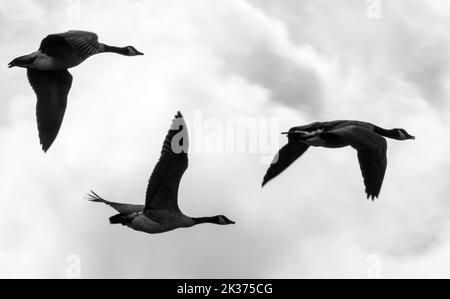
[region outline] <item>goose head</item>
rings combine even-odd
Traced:
[[[13,60],[8,64],[8,68],[17,67],[19,67],[26,68],[31,66],[39,56],[41,54],[38,50],[38,52],[31,53],[31,54],[18,57]]]
[[[234,223],[236,222],[232,221],[225,216],[221,215],[213,217],[212,216],[211,222],[220,225],[227,225],[236,224]]]
[[[145,54],[141,52],[137,50],[137,49],[132,46],[127,46],[126,49],[128,52],[125,53],[126,56],[138,56],[143,55]]]
[[[397,138],[395,139],[402,140],[415,140],[415,136],[410,135],[406,130],[399,128],[395,129],[393,130],[395,130],[397,134]]]

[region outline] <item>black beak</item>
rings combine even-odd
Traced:
[[[8,68],[11,68],[15,66],[12,62],[8,64]]]
[[[144,53],[137,51],[136,50],[137,54],[137,55],[142,56],[144,55]]]

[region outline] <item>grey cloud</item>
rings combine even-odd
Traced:
[[[391,249],[387,252],[392,256],[402,258],[422,256],[427,254],[434,249],[440,246],[442,242],[437,232],[409,232],[407,233],[402,233],[395,236],[395,240],[393,240]]]
[[[280,103],[290,108],[300,109],[313,113],[317,113],[322,103],[322,82],[314,61],[307,61],[306,57],[299,58],[298,52],[304,49],[305,43],[295,43],[285,31],[286,27],[284,23],[267,15],[257,7],[244,2],[238,3],[229,6],[222,4],[210,12],[219,15],[213,21],[210,15],[201,16],[193,20],[198,26],[204,29],[199,40],[221,60],[222,68],[227,75],[241,77],[252,85],[259,86],[267,90],[270,95],[270,99],[276,103]]]
[[[446,16],[436,14],[431,7],[420,1],[401,2],[382,1],[382,19],[371,19],[366,16],[366,12],[368,5],[365,1],[353,0],[337,7],[329,0],[316,1],[309,3],[294,1],[279,1],[249,0],[253,4],[261,9],[270,16],[284,21],[294,41],[304,44],[310,44],[326,55],[340,58],[344,70],[356,67],[364,68],[366,72],[372,72],[380,77],[401,76],[410,81],[420,89],[424,97],[430,102],[440,107],[446,102],[445,89],[450,61],[448,54],[450,49],[446,29],[450,23]]]
[[[247,79],[251,84],[256,84],[267,88],[271,93],[271,99],[275,101],[283,103],[288,106],[294,108],[307,110],[311,112],[316,112],[321,103],[321,86],[317,75],[313,70],[298,65],[293,61],[274,52],[264,44],[258,45],[251,45],[247,53],[243,55],[229,55],[225,56],[226,67],[229,71],[240,75]]]

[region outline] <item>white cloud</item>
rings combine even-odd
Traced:
[[[386,3],[382,20],[368,20],[365,15],[365,0],[337,6],[329,1],[300,2],[296,1],[160,1],[110,1],[107,7],[100,1],[82,1],[80,18],[68,18],[65,4],[37,4],[33,1],[1,2],[0,13],[1,32],[3,65],[16,56],[33,51],[45,34],[72,29],[96,30],[103,42],[120,45],[132,44],[145,53],[144,57],[132,58],[105,55],[91,58],[72,72],[74,80],[65,121],[60,135],[47,156],[40,153],[34,116],[34,97],[23,70],[0,69],[1,88],[0,143],[0,197],[7,212],[0,220],[0,237],[10,241],[0,249],[0,276],[19,276],[60,277],[65,275],[68,254],[80,254],[82,266],[81,275],[87,277],[366,277],[367,255],[377,254],[382,258],[383,276],[448,276],[448,272],[437,270],[438,260],[447,260],[447,195],[450,164],[446,154],[449,110],[444,101],[450,89],[446,86],[448,37],[444,34],[448,17],[439,7],[443,2],[419,4],[421,9]],[[156,236],[146,235],[108,224],[107,218],[115,212],[106,207],[84,202],[81,196],[91,188],[110,200],[134,203],[143,202],[147,180],[156,161],[173,114],[180,109],[188,119],[199,109],[208,117],[278,117],[282,128],[317,120],[352,118],[371,121],[385,127],[404,127],[419,138],[414,142],[389,141],[389,165],[380,200],[375,203],[365,202],[363,185],[353,150],[312,150],[264,190],[259,187],[265,168],[257,155],[193,155],[181,186],[180,205],[189,216],[225,214],[239,224],[231,228],[207,226]],[[32,16],[18,23],[6,12],[27,10],[31,6],[48,21]]]

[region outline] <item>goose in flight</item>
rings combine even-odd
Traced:
[[[385,137],[398,140],[402,140],[415,139],[415,137],[409,134],[403,129],[395,129],[387,130],[366,122],[343,120],[345,121],[318,122],[304,126],[295,127],[285,134],[288,138],[288,144],[281,149],[264,177],[263,187],[271,180],[280,174],[308,150],[310,146],[316,147],[335,148],[350,146],[357,150],[360,167],[366,189],[367,198],[375,200],[379,195],[385,174],[387,163],[386,150],[387,152],[387,143]]]
[[[99,43],[97,35],[94,33],[82,31],[69,31],[64,33],[50,35],[42,40],[39,50],[31,54],[19,57],[15,59],[8,64],[8,68],[17,67],[26,68],[29,82],[37,96],[37,103],[36,112],[40,142],[44,153],[49,149],[59,132],[64,116],[67,104],[67,99],[72,83],[72,76],[68,70],[80,64],[91,56],[101,53],[110,52],[128,56],[144,55],[131,46],[121,48]]]
[[[148,184],[146,195],[145,205],[133,205],[110,202],[102,198],[93,191],[88,195],[88,199],[94,202],[101,202],[115,209],[120,214],[110,217],[110,224],[121,224],[135,230],[151,234],[163,233],[180,228],[188,228],[199,224],[208,223],[223,225],[236,224],[223,215],[211,217],[194,218],[184,215],[181,211],[178,205],[178,193],[180,181],[184,173],[188,167],[188,149],[189,145],[187,129],[182,115],[178,112],[173,121],[172,126],[164,142],[160,158],[153,171]]]

